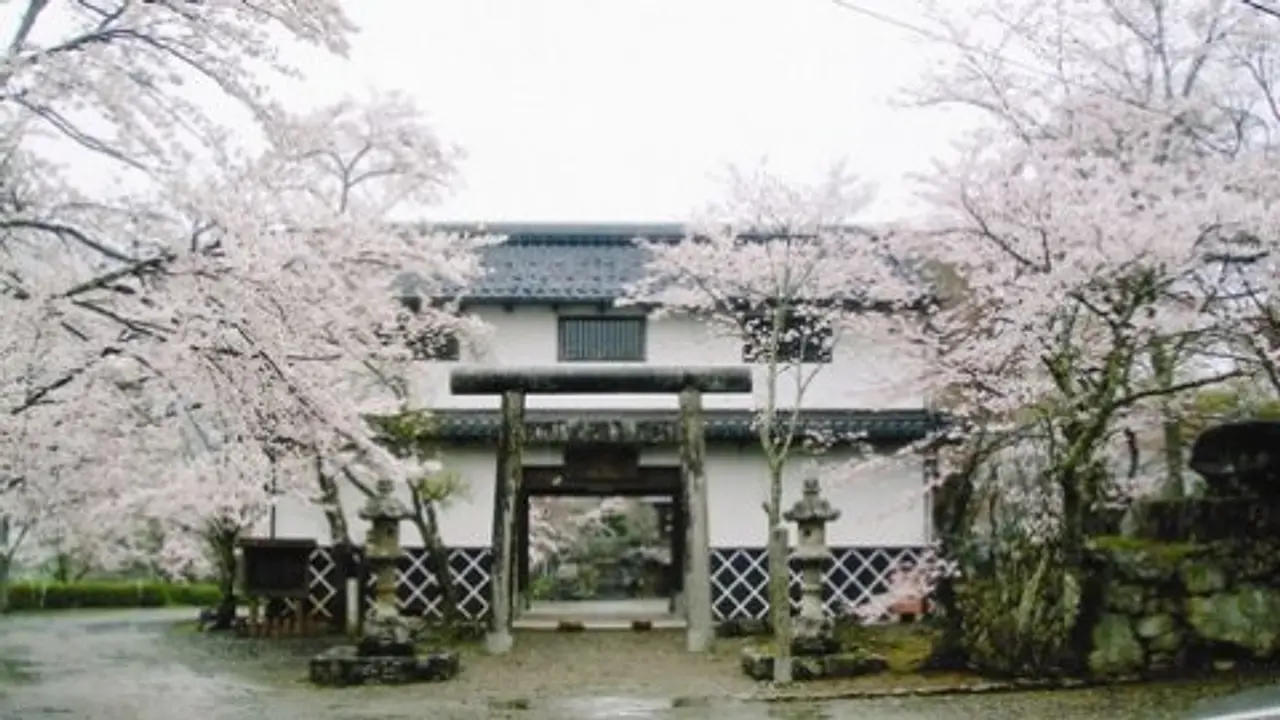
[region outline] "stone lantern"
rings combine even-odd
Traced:
[[[380,478],[366,504],[359,512],[359,518],[371,522],[366,537],[365,560],[376,581],[371,616],[366,620],[364,633],[359,645],[362,654],[379,655],[393,655],[413,652],[411,634],[400,616],[397,601],[396,564],[404,553],[400,543],[400,523],[414,515],[394,494],[394,484],[390,479]]]
[[[363,633],[357,645],[335,647],[312,658],[310,666],[310,676],[313,683],[330,686],[342,686],[372,683],[392,684],[449,680],[460,670],[457,651],[443,650],[422,654],[416,651],[412,630],[397,609],[396,565],[403,553],[399,533],[401,521],[413,517],[413,513],[394,494],[395,485],[390,479],[378,479],[373,493],[359,513],[359,518],[371,522],[366,537],[364,558],[369,570],[375,576],[375,590],[371,611],[363,624]]]
[[[838,644],[834,637],[832,621],[826,617],[823,602],[823,569],[832,556],[826,544],[825,526],[840,517],[840,512],[821,496],[818,477],[811,475],[804,480],[803,497],[783,515],[784,519],[797,525],[799,533],[797,547],[792,556],[801,571],[801,596],[800,611],[793,625],[793,651],[797,656],[833,653],[837,650]]]

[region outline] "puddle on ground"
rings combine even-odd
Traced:
[[[670,717],[673,709],[671,699],[650,699],[619,697],[591,697],[589,698],[570,698],[541,704],[547,711],[561,714],[566,720],[615,718],[621,720],[646,720]]]
[[[358,688],[321,692],[304,683],[307,643],[267,645],[226,642],[207,637],[196,643],[173,635],[171,624],[182,616],[162,613],[114,614],[88,618],[71,615],[21,619],[0,628],[0,720],[131,718],[142,720],[182,718],[217,720],[258,720],[265,717],[300,717],[309,720],[393,720],[429,717],[433,720],[509,719],[514,720],[844,720],[1018,720],[1029,717],[1051,717],[1055,720],[1153,720],[1182,717],[1189,704],[1202,697],[1230,691],[1226,683],[1107,688],[1062,693],[793,704],[737,703],[688,697],[681,700],[627,695],[629,678],[618,674],[618,689],[598,696],[556,700],[545,696],[546,658],[472,675],[471,693],[448,699],[432,696],[432,688]],[[489,702],[488,695],[529,692],[529,702]],[[683,687],[699,686],[697,677],[682,677]],[[725,690],[709,685],[698,689],[712,696]],[[598,662],[610,661],[597,646]],[[656,686],[637,690],[637,695],[658,690]]]
[[[26,659],[18,657],[5,657],[6,653],[0,648],[0,689],[9,684],[36,683],[39,679],[39,674],[36,664]]]

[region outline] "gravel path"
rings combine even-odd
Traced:
[[[733,703],[724,698],[749,691],[755,687],[737,672],[734,654],[727,650],[705,658],[684,653],[678,633],[543,633],[518,642],[512,657],[496,658],[468,653],[463,674],[452,683],[413,687],[316,690],[304,682],[306,656],[330,642],[277,642],[224,639],[174,629],[175,620],[190,617],[190,611],[149,611],[0,618],[0,720],[32,720],[43,717],[97,720],[135,719],[246,720],[277,718],[392,720],[398,718],[519,718],[523,720],[594,718],[661,718],[665,720],[762,720],[766,718],[858,718],[862,720],[991,720],[1051,717],[1055,720],[1175,718],[1195,698],[1227,692],[1231,684],[1136,687],[1062,693],[773,705]],[[672,708],[675,697],[684,698],[685,707]]]

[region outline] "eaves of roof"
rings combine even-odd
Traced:
[[[670,442],[677,418],[675,411],[637,410],[530,410],[526,415],[526,436],[530,445],[560,443],[566,432],[575,437],[598,437],[625,434],[642,444],[665,444]],[[817,434],[840,443],[863,442],[880,445],[904,444],[920,440],[945,428],[947,423],[943,416],[923,410],[808,410],[801,413],[797,433],[801,435]],[[501,420],[498,411],[467,409],[433,410],[429,439],[450,444],[496,443]],[[708,410],[704,414],[706,439],[710,443],[741,443],[756,441],[756,414],[748,410]]]

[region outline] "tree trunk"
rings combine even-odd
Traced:
[[[65,583],[69,582],[71,578],[71,567],[72,561],[68,553],[60,552],[55,555],[54,562],[54,579],[56,582]]]
[[[235,552],[239,531],[220,528],[210,530],[208,538],[215,560],[220,598],[210,630],[228,630],[233,628],[236,614],[236,601],[235,590],[237,571]]]
[[[1177,499],[1185,496],[1184,473],[1184,447],[1182,426],[1174,410],[1172,399],[1166,396],[1160,400],[1161,407],[1165,470],[1165,481],[1162,485],[1161,496],[1171,499]],[[1162,343],[1157,342],[1152,348],[1150,360],[1155,378],[1159,387],[1166,390],[1174,386],[1175,358]]]
[[[792,639],[787,631],[790,627],[789,571],[787,534],[775,532],[782,527],[782,503],[783,467],[770,467],[770,493],[767,509],[769,528],[768,553],[770,625],[774,633],[775,657],[777,666],[790,667],[790,648]]]
[[[0,614],[7,614],[10,610],[10,587],[11,557],[6,553],[0,553]]]
[[[321,504],[330,532],[330,540],[333,545],[350,546],[351,542],[350,533],[343,510],[339,489],[339,485],[335,478],[324,471],[323,460],[318,450],[315,453],[315,473],[321,497]]]
[[[429,554],[441,592],[441,614],[444,627],[451,630],[456,626],[461,614],[449,561],[449,549],[444,543],[439,531],[438,510],[433,500],[421,497],[420,493],[414,490],[415,515],[414,522],[423,540],[425,551]]]
[[[1185,453],[1182,423],[1173,417],[1170,410],[1166,409],[1166,418],[1163,424],[1163,431],[1166,479],[1162,495],[1168,499],[1179,499],[1185,496],[1186,491],[1184,469]],[[1172,403],[1165,402],[1166,407]]]
[[[10,576],[15,555],[24,534],[20,531],[17,538],[13,537],[12,521],[9,516],[0,513],[0,614],[7,613],[10,608]]]
[[[952,473],[937,487],[932,508],[932,521],[938,543],[938,552],[941,559],[950,562],[962,562],[963,542],[970,531],[969,522],[974,492],[972,468],[966,472]],[[944,670],[958,670],[966,668],[968,657],[965,649],[963,618],[958,603],[954,573],[945,573],[937,579],[932,599],[936,614],[941,624],[941,631],[934,644],[927,662],[929,669]]]

